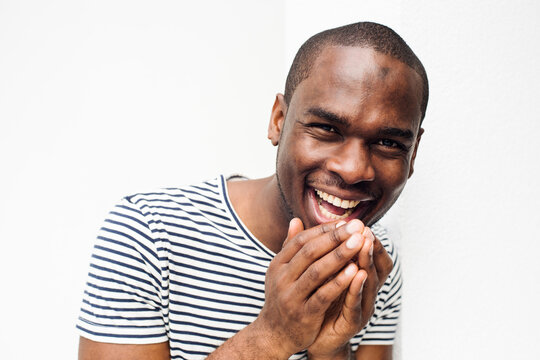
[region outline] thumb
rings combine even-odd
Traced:
[[[290,222],[287,234],[287,238],[285,240],[282,245],[282,248],[284,248],[290,239],[294,238],[296,235],[304,230],[304,227],[302,221],[298,218],[293,218]]]

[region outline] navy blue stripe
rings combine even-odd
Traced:
[[[402,287],[402,283],[400,281],[399,283],[399,287],[386,299],[386,303],[389,303],[396,302],[392,300],[395,296],[400,294],[400,291]]]
[[[215,198],[216,197],[210,197],[199,192],[194,191],[185,189],[181,190],[185,193],[192,194],[203,197],[218,204],[222,203],[221,202],[220,200]],[[216,206],[214,205],[209,205],[214,207]],[[191,200],[193,201],[194,200],[190,198],[190,200]]]
[[[193,265],[187,264],[182,264],[183,267],[197,271],[210,274],[219,275],[230,278],[233,278],[260,285],[264,285],[264,278],[261,280],[252,279],[247,277],[240,276],[240,275],[223,272],[215,270],[201,268]],[[213,282],[215,281],[210,281],[206,278],[206,282]],[[173,270],[171,268],[171,274]]]
[[[202,333],[200,333],[189,331],[180,331],[171,329],[170,332],[175,334],[182,335],[190,335],[199,337],[203,337],[209,339],[215,340],[223,342],[227,340],[228,338],[214,336]],[[216,345],[212,344],[211,346],[213,347]],[[233,332],[234,334],[234,331],[230,331],[228,332]]]
[[[118,298],[106,297],[94,294],[87,291],[83,292],[88,296],[96,299],[114,303],[133,303],[135,299],[129,298]]]
[[[222,266],[227,269],[233,269],[242,272],[264,277],[266,275],[266,271],[258,271],[240,267],[224,262],[213,260],[211,261],[207,258],[202,258],[194,255],[190,255],[186,253],[182,253],[176,252],[171,250],[171,253],[175,256],[183,258],[186,258],[198,261],[207,265],[213,265]],[[215,256],[220,258],[229,259],[236,262],[234,258],[229,257],[223,254],[214,253]],[[237,262],[248,264],[253,264],[260,268],[260,265],[249,261],[244,260]],[[172,256],[169,262],[179,266],[183,266],[183,263],[172,260]],[[206,251],[201,252],[208,255],[212,252]],[[198,249],[193,249],[194,251],[199,252]]]
[[[227,282],[223,281],[218,281],[214,279],[211,282],[211,283],[228,286],[232,288],[238,288],[250,290],[259,293],[264,294],[264,289],[259,289],[236,283]],[[171,269],[171,273],[175,275],[186,277],[191,279],[200,281],[204,283],[209,283],[208,278],[204,278],[196,276],[192,274],[185,273]],[[176,285],[182,286],[184,284],[173,279],[170,279],[170,283]]]
[[[116,315],[109,315],[97,314],[88,310],[81,308],[81,311],[97,318],[103,319],[118,320],[122,319],[125,320],[136,321],[162,320],[164,319],[160,316],[142,316],[138,317],[132,316],[129,317]]]
[[[174,293],[185,298],[189,298],[199,300],[207,301],[213,303],[228,305],[253,308],[259,310],[260,310],[261,306],[253,304],[248,303],[232,302],[234,301],[221,300],[218,298],[210,298],[192,294],[190,294],[180,291],[174,291]],[[173,293],[172,289],[170,293]]]
[[[123,289],[105,287],[89,282],[86,283],[87,286],[103,292],[116,293],[122,294],[129,295],[139,298],[152,303],[157,307],[161,306],[159,303],[152,299],[148,297],[142,296],[141,294]],[[167,295],[163,296],[162,294],[160,297],[162,300],[166,300],[170,297]]]
[[[201,186],[193,185],[190,187],[200,190],[212,193],[219,196],[220,195],[218,191],[215,191],[211,189],[202,187]]]
[[[173,309],[170,309],[170,314],[173,314],[179,316],[184,316],[199,319],[204,319],[204,320],[217,322],[224,323],[238,324],[243,325],[247,325],[251,323],[250,321],[244,321],[228,319],[225,319],[221,317],[218,318],[206,316],[199,314],[195,315],[191,312],[178,311]],[[181,322],[170,320],[171,323],[183,323],[180,321]]]
[[[162,325],[123,325],[115,324],[110,327],[118,328],[135,329],[141,328],[150,329],[155,328],[159,328],[163,329],[165,327]],[[79,317],[80,320],[88,324],[92,325],[92,322],[89,321],[83,318]]]
[[[114,274],[119,275],[122,277],[126,277],[133,280],[146,284],[152,287],[158,292],[160,291],[151,281],[144,279],[128,274],[115,270],[97,265],[91,262],[90,266],[96,269]],[[161,287],[160,283],[159,286]]]
[[[193,308],[201,310],[209,311],[210,312],[228,314],[240,316],[256,317],[259,315],[259,311],[251,313],[250,312],[230,311],[232,310],[218,309],[214,308],[200,305],[199,304],[189,303],[180,301],[178,302],[174,302],[175,305],[188,307],[189,308]]]
[[[175,208],[171,207],[159,206],[151,205],[153,206],[146,205],[142,205],[141,208],[142,209],[146,208],[153,209],[176,210],[186,214],[188,214],[194,217],[198,217],[200,218],[207,219],[206,215],[210,214],[212,216],[217,217],[223,219],[227,221],[229,220],[227,217],[216,214],[213,214],[206,211],[196,212],[191,212],[181,208]],[[213,219],[212,220],[213,223],[221,227],[228,228],[235,230],[236,229],[224,224],[218,222]],[[171,216],[163,213],[154,212],[150,211],[142,214],[148,214],[164,216]],[[187,204],[192,208],[194,208],[193,205]]]
[[[217,327],[205,325],[200,323],[196,323],[188,321],[177,321],[171,320],[170,323],[172,324],[176,324],[184,326],[192,326],[196,328],[200,328],[213,331],[228,332],[233,332],[233,333],[237,332],[236,330],[229,328]],[[230,323],[232,322],[228,322],[226,323]],[[201,317],[196,317],[199,318]]]
[[[172,218],[186,221],[197,225],[206,227],[210,228],[214,228],[223,232],[221,229],[215,228],[214,224],[208,223],[208,221],[197,221],[190,217],[155,212],[153,213],[148,212],[143,214],[145,215],[149,214],[153,215],[157,215],[161,217],[168,218]],[[166,222],[159,220],[157,221],[153,220],[149,220],[148,223],[155,223],[160,222],[158,223],[172,224],[176,226],[179,225],[176,223]],[[220,226],[231,230],[237,230],[232,226],[226,225],[221,223]],[[243,237],[237,235],[226,233],[227,236],[239,239],[243,239]]]
[[[130,269],[136,272],[140,273],[144,276],[148,276],[156,283],[152,286],[158,290],[157,288],[162,288],[160,281],[149,272],[144,269],[128,264],[124,263],[120,261],[105,257],[93,253],[92,258],[120,266],[124,268]],[[143,278],[134,277],[133,275],[129,275],[134,278],[141,279]],[[125,277],[128,274],[122,273]],[[111,271],[119,271],[115,270],[111,269]],[[100,266],[97,263],[96,266]]]
[[[187,283],[178,283],[180,286],[192,289],[206,292],[210,292],[215,294],[244,298],[259,301],[263,301],[265,300],[264,295],[263,291],[263,296],[259,297],[246,294],[244,294],[236,292],[231,292],[222,290],[218,290],[214,288],[207,287],[203,287]],[[170,292],[174,292],[171,288]]]
[[[118,255],[124,258],[127,258],[135,261],[139,263],[144,265],[145,263],[143,260],[130,254],[109,248],[96,244],[93,249],[98,249],[108,253],[110,253]],[[136,251],[133,246],[128,245],[111,239],[100,236],[97,238],[103,241],[116,243],[120,245],[122,245]]]
[[[208,231],[203,231],[202,229],[176,223],[167,222],[163,221],[162,223],[165,225],[172,227],[186,230],[218,238],[226,241],[227,242],[232,242],[227,237],[228,235],[222,233],[222,234],[217,233]],[[166,231],[171,234],[178,235],[177,233],[172,233],[174,232]],[[213,227],[209,227],[214,229],[216,229]],[[242,239],[241,236],[240,239]]]
[[[392,324],[376,323],[378,324],[374,324],[375,328],[380,327],[396,327],[397,324],[394,323]],[[386,318],[383,319],[387,320]],[[371,333],[371,331],[368,332]]]
[[[209,181],[205,181],[204,183],[214,188],[218,188],[218,185],[210,182]]]
[[[116,312],[159,312],[159,310],[154,308],[155,309],[150,309],[145,307],[139,308],[130,308],[112,307],[103,305],[99,305],[91,302],[83,298],[83,302],[93,308],[101,309],[106,310],[112,310]]]
[[[129,215],[115,211],[111,211],[110,214],[111,214],[125,218],[137,223],[143,227],[143,228],[148,229],[148,225],[144,222],[140,220],[139,219]],[[134,209],[134,212],[138,215],[143,216],[141,212]],[[141,232],[139,231],[134,228],[133,229],[139,233]],[[148,237],[150,240],[152,239]]]
[[[201,213],[208,215],[206,216],[213,216],[221,219],[224,220],[228,221],[229,219],[229,218],[223,215],[213,213],[209,211],[205,210],[201,210],[200,209]],[[226,211],[221,209],[219,210],[222,210],[224,212]]]
[[[156,294],[155,293],[138,286],[121,281],[111,278],[100,276],[91,272],[89,272],[88,276],[96,279],[102,281],[110,282],[122,285],[145,293],[151,296],[155,296]],[[90,266],[92,267],[92,263]]]
[[[188,240],[190,240],[200,245],[201,239],[199,238],[180,233],[169,231],[169,235]],[[236,247],[228,246],[224,244],[212,243],[211,246],[217,248],[228,250],[245,256],[246,254],[240,251]],[[181,247],[186,247],[191,246],[183,242],[175,242],[174,245]],[[216,253],[200,248],[196,248],[197,251],[204,253],[214,254]],[[255,256],[251,256],[255,259],[267,262],[271,259],[264,258],[260,258]],[[246,261],[251,264],[248,260],[237,259],[238,262]]]
[[[104,333],[91,331],[78,325],[77,324],[77,328],[87,333],[97,336],[115,337],[118,338],[154,338],[166,336],[166,332],[164,332],[157,334],[119,334],[121,335],[116,334]]]

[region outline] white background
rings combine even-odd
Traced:
[[[540,250],[539,224],[540,126],[540,4],[534,1],[314,1],[76,1],[0,0],[0,236],[1,242],[0,357],[4,359],[68,359],[76,356],[78,338],[74,326],[82,294],[93,238],[109,208],[123,195],[150,188],[179,185],[237,171],[255,178],[273,173],[275,150],[266,139],[266,127],[275,94],[283,90],[286,73],[296,50],[310,35],[327,28],[367,19],[387,24],[401,34],[425,64],[430,81],[430,100],[415,173],[388,222],[398,239],[405,271],[404,306],[400,339],[401,359],[540,359],[540,286],[537,254]]]

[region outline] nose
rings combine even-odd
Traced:
[[[357,139],[352,139],[345,142],[334,150],[326,162],[326,166],[329,171],[337,174],[348,184],[354,184],[366,181],[373,181],[375,177],[375,171],[372,164],[371,158],[371,154],[369,150],[369,145]]]

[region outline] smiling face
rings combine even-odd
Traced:
[[[369,48],[332,46],[324,49],[318,57],[308,77],[298,85],[288,106],[279,94],[273,109],[268,135],[274,144],[279,144],[276,171],[285,217],[298,216],[307,228],[325,222],[341,219],[350,220],[357,217],[369,226],[382,217],[398,198],[408,178],[412,175],[414,159],[422,130],[420,129],[422,84],[419,74],[398,60]]]

